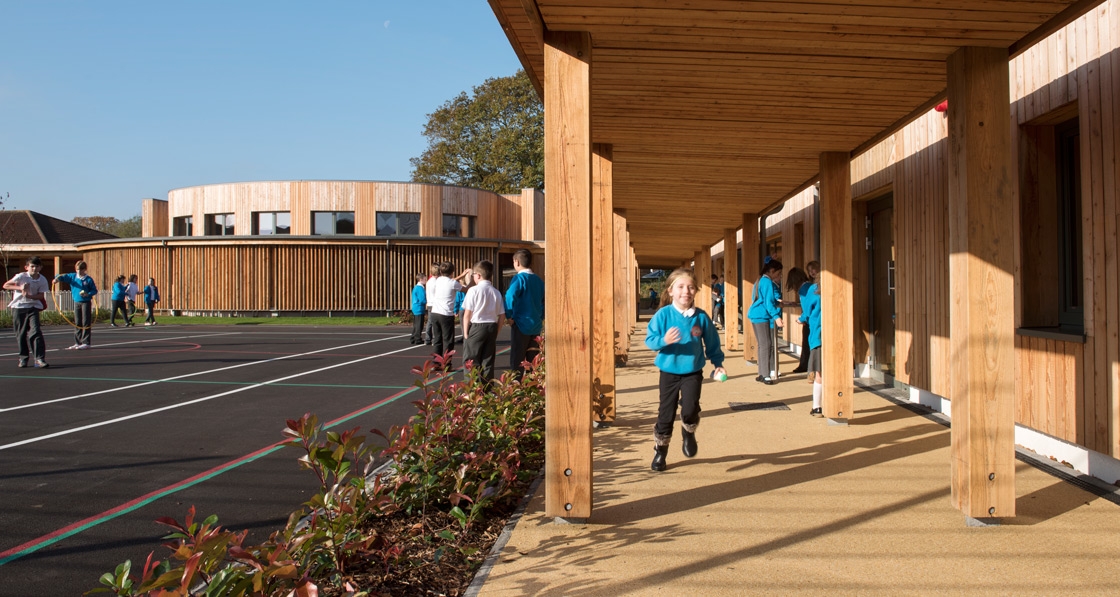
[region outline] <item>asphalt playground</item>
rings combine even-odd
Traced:
[[[153,549],[160,558],[169,554],[159,541],[169,530],[153,521],[165,515],[181,521],[193,504],[200,519],[213,514],[229,529],[250,529],[249,542],[259,541],[283,524],[316,487],[313,474],[296,466],[297,450],[278,446],[285,421],[312,412],[330,429],[388,430],[410,418],[418,389],[411,369],[430,357],[430,346],[410,346],[408,327],[341,327],[225,325],[110,328],[102,323],[94,328],[92,350],[65,350],[74,342],[71,328],[46,328],[49,369],[17,369],[16,345],[10,329],[0,333],[0,595],[77,595],[97,586],[98,577],[129,558],[138,570]],[[504,369],[509,336],[499,338],[498,368]]]

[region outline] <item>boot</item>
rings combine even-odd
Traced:
[[[692,458],[697,454],[698,446],[696,441],[695,434],[682,427],[681,431],[682,439],[682,450],[685,457]]]
[[[651,464],[651,470],[658,472],[666,470],[666,458],[668,450],[668,446],[655,446],[655,454]]]

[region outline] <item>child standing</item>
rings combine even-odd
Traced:
[[[147,284],[143,290],[145,299],[146,313],[145,326],[153,326],[157,324],[154,318],[154,310],[156,305],[160,300],[160,294],[154,278],[150,277]]]
[[[693,305],[697,285],[693,272],[682,268],[672,272],[667,280],[667,292],[672,302],[657,311],[650,321],[645,342],[650,349],[658,352],[654,363],[660,370],[660,402],[657,421],[654,431],[655,453],[651,466],[652,471],[666,470],[666,457],[679,404],[681,414],[682,452],[687,457],[695,456],[698,448],[695,433],[700,420],[700,394],[706,355],[713,364],[717,375],[726,374],[723,368],[724,355],[721,349],[718,333],[708,314]]]
[[[796,292],[799,300],[783,302],[783,306],[802,308],[802,313],[798,320],[802,325],[801,349],[798,366],[791,373],[803,373],[807,372],[807,366],[810,350],[808,346],[809,326],[804,318],[803,301],[805,293],[811,284],[808,274],[803,270],[794,266],[786,276],[786,292]]]
[[[427,339],[424,343],[430,345],[434,343],[434,323],[431,316],[433,304],[432,299],[434,295],[435,282],[439,276],[441,263],[432,263],[429,268],[429,274],[425,286],[426,308],[427,321],[426,326]]]
[[[809,378],[813,386],[813,404],[810,414],[816,417],[823,417],[821,403],[823,392],[821,341],[821,302],[819,282],[810,285],[806,292],[801,299],[803,312],[800,319],[808,323],[809,331],[808,339],[809,355],[807,368]]]
[[[63,274],[56,277],[54,281],[67,283],[70,287],[75,307],[75,344],[68,348],[84,350],[91,348],[92,330],[92,297],[98,294],[97,287],[91,276],[87,275],[87,264],[83,261],[78,261],[75,266],[76,274]]]
[[[411,311],[413,315],[413,325],[410,342],[413,345],[425,344],[422,337],[426,316],[427,304],[425,283],[428,277],[423,274],[417,274],[415,277],[415,283],[411,293]]]
[[[777,370],[777,363],[772,361],[771,327],[783,328],[781,308],[781,300],[780,283],[783,267],[780,261],[772,259],[765,263],[760,279],[755,285],[752,302],[747,314],[756,335],[758,352],[757,356],[758,372],[757,381],[770,385],[776,383],[774,376]]]
[[[112,289],[111,300],[112,310],[110,323],[111,327],[116,327],[115,318],[119,309],[127,327],[131,326],[131,319],[126,307],[126,302],[128,287],[125,276],[121,274],[116,279]]]
[[[45,360],[45,343],[40,326],[39,311],[46,308],[45,294],[49,289],[49,285],[45,277],[41,275],[41,260],[37,257],[29,257],[25,265],[26,272],[17,274],[10,280],[3,284],[3,289],[16,291],[9,306],[14,309],[13,318],[19,353],[18,368],[26,368],[32,355],[35,360],[35,366],[39,368],[50,367]]]
[[[137,285],[138,277],[136,274],[132,274],[129,278],[126,288],[125,299],[127,311],[126,312],[128,317],[126,327],[130,327],[134,325],[132,319],[136,311],[136,298],[139,292],[138,283]]]
[[[462,288],[461,279],[465,279],[470,273],[470,269],[465,270],[458,278],[450,278],[456,267],[450,262],[443,262],[440,267],[440,276],[435,280],[428,298],[432,306],[431,312],[434,354],[442,356],[454,350],[455,329],[453,308],[455,293]],[[450,355],[443,366],[449,371],[454,369]]]
[[[544,304],[544,284],[542,279],[531,270],[532,253],[526,249],[518,249],[513,255],[513,262],[515,273],[505,294],[505,310],[510,327],[510,369],[520,376],[524,371],[524,362],[533,362],[540,351],[540,347],[537,338],[543,330]]]
[[[489,383],[493,378],[494,364],[496,352],[496,342],[505,314],[504,297],[492,284],[494,269],[492,262],[484,259],[475,264],[472,273],[474,284],[469,287],[462,305],[462,319],[464,342],[464,362],[473,361],[475,366],[481,368],[482,378]]]

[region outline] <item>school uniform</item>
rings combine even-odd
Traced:
[[[433,322],[431,317],[432,309],[432,304],[431,300],[434,293],[434,286],[437,276],[429,276],[425,284],[425,312],[427,320],[425,327],[427,338],[425,344],[433,344],[434,340],[433,329]]]
[[[803,372],[807,371],[810,350],[809,343],[810,327],[805,315],[806,311],[805,298],[809,288],[814,285],[810,282],[805,282],[798,288],[799,300],[802,310],[802,314],[798,320],[802,325],[802,333],[801,352],[797,368],[795,368],[794,373]]]
[[[474,366],[481,369],[481,377],[488,382],[493,379],[494,362],[496,353],[496,342],[500,326],[500,322],[506,311],[502,295],[488,280],[482,280],[467,290],[462,306],[466,318],[466,311],[470,311],[470,318],[467,336],[464,340],[464,362],[469,360],[474,362]]]
[[[413,315],[413,325],[411,339],[411,344],[423,344],[423,328],[425,323],[426,307],[427,302],[425,285],[421,283],[417,283],[413,288],[411,294],[411,311]]]
[[[131,316],[128,312],[126,305],[126,301],[128,296],[128,283],[115,282],[113,286],[111,296],[112,311],[110,325],[116,327],[115,319],[118,311],[119,310],[127,326],[132,326]]]
[[[146,325],[155,325],[154,312],[155,306],[160,300],[160,294],[157,286],[153,285],[147,285],[144,289],[144,293],[146,309]]]
[[[511,322],[511,336],[510,369],[519,372],[523,371],[522,362],[533,360],[540,350],[539,344],[536,340],[543,330],[544,302],[544,284],[540,277],[527,268],[514,275],[505,295],[505,310]]]
[[[98,290],[96,284],[90,275],[80,276],[76,273],[70,273],[57,276],[56,281],[67,283],[70,287],[75,309],[75,345],[70,348],[89,348],[92,340],[92,297],[98,295]],[[82,296],[82,292],[87,293]]]
[[[811,284],[801,299],[803,313],[801,317],[808,327],[809,331],[807,338],[809,356],[806,370],[810,373],[822,373],[821,352],[822,341],[821,336],[821,320],[822,316],[821,305],[821,298],[818,284]]]
[[[432,289],[429,299],[431,310],[433,349],[435,354],[442,355],[453,350],[455,333],[453,304],[456,292],[462,288],[461,284],[456,280],[446,276],[439,276],[432,284]],[[445,364],[448,369],[453,368],[452,362],[449,356]]]
[[[780,305],[781,297],[780,288],[769,276],[763,276],[755,286],[753,301],[747,315],[752,324],[757,340],[758,351],[757,360],[759,376],[768,380],[777,369],[777,363],[772,362],[772,347],[770,330],[774,321],[781,317],[781,310]]]
[[[39,313],[45,306],[40,300],[28,298],[20,291],[15,291],[8,307],[13,309],[13,322],[16,334],[20,368],[26,366],[30,358],[34,358],[37,366],[46,366],[45,357],[45,342],[41,329]],[[31,295],[49,292],[49,284],[46,277],[40,274],[36,279],[24,271],[15,275],[9,282],[20,285],[27,284]]]

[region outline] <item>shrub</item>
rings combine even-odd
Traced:
[[[508,372],[498,381],[487,383],[470,367],[465,381],[456,382],[441,373],[444,363],[439,357],[413,370],[423,397],[415,402],[417,412],[406,425],[392,428],[387,436],[375,430],[389,445],[377,451],[357,429],[340,432],[325,430],[312,413],[286,423],[285,444],[302,452],[298,463],[318,477],[320,489],[285,525],[260,545],[242,546],[246,534],[222,530],[214,516],[198,523],[192,506],[182,524],[167,517],[156,521],[174,529],[165,545],[173,552],[167,560],[154,562],[150,554],[138,578],[132,574],[130,560],[100,578],[101,587],[89,591],[130,595],[311,595],[320,590],[357,596],[417,587],[417,578],[425,578],[457,588],[463,579],[451,578],[439,566],[450,567],[454,572],[472,574],[482,562],[480,542],[493,542],[493,536],[481,538],[475,527],[494,513],[507,513],[543,463],[544,357],[539,355],[521,379]],[[386,475],[370,475],[376,453],[392,461]]]

